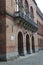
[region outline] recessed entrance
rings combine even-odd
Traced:
[[[23,44],[23,36],[21,32],[19,32],[18,35],[18,52],[20,56],[24,56]]]
[[[34,37],[32,35],[32,48],[33,54],[35,51],[34,41]]]
[[[29,35],[27,33],[26,38],[26,49],[28,55],[30,52],[30,44]]]

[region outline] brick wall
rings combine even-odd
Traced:
[[[6,53],[6,18],[5,20],[6,16],[2,14],[1,14],[5,9],[6,5],[5,7],[5,0],[0,0],[0,54],[4,53],[2,54]]]
[[[0,0],[0,10],[5,10],[6,4],[5,5],[6,0]]]
[[[39,50],[43,49],[43,39],[38,39],[39,43]]]
[[[38,20],[38,36],[39,34],[38,41],[39,49],[43,49],[43,24],[41,24]]]
[[[39,21],[38,24],[38,33],[43,35],[43,26]]]

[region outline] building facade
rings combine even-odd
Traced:
[[[13,57],[24,56],[28,54],[34,53],[39,51],[40,46],[41,48],[40,43],[40,39],[43,40],[43,37],[39,35],[40,30],[42,33],[40,34],[43,34],[43,31],[41,31],[43,28],[41,28],[43,25],[43,16],[42,15],[40,16],[38,15],[42,13],[38,12],[40,11],[36,9],[38,8],[36,3],[35,0],[0,0],[0,59],[5,60],[7,60]],[[41,26],[40,28],[38,27]],[[40,22],[40,26],[39,24]],[[43,41],[42,42],[43,44]]]
[[[37,35],[38,33],[38,40],[39,50],[43,50],[43,15],[37,6],[37,12],[36,10],[37,16],[37,20],[38,30]]]

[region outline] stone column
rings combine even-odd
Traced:
[[[30,53],[32,53],[32,35],[29,35],[30,39]]]
[[[39,51],[38,50],[38,37],[37,33],[34,34],[34,38],[35,48],[35,52]]]
[[[26,35],[23,35],[23,41],[24,51],[24,55],[26,55]]]

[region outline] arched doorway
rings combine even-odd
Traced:
[[[23,44],[23,36],[21,32],[19,32],[18,35],[18,52],[20,56],[24,56]]]
[[[29,35],[27,33],[26,38],[26,48],[27,54],[30,54],[30,44]]]
[[[33,54],[35,51],[34,41],[34,37],[32,35],[32,48]]]

